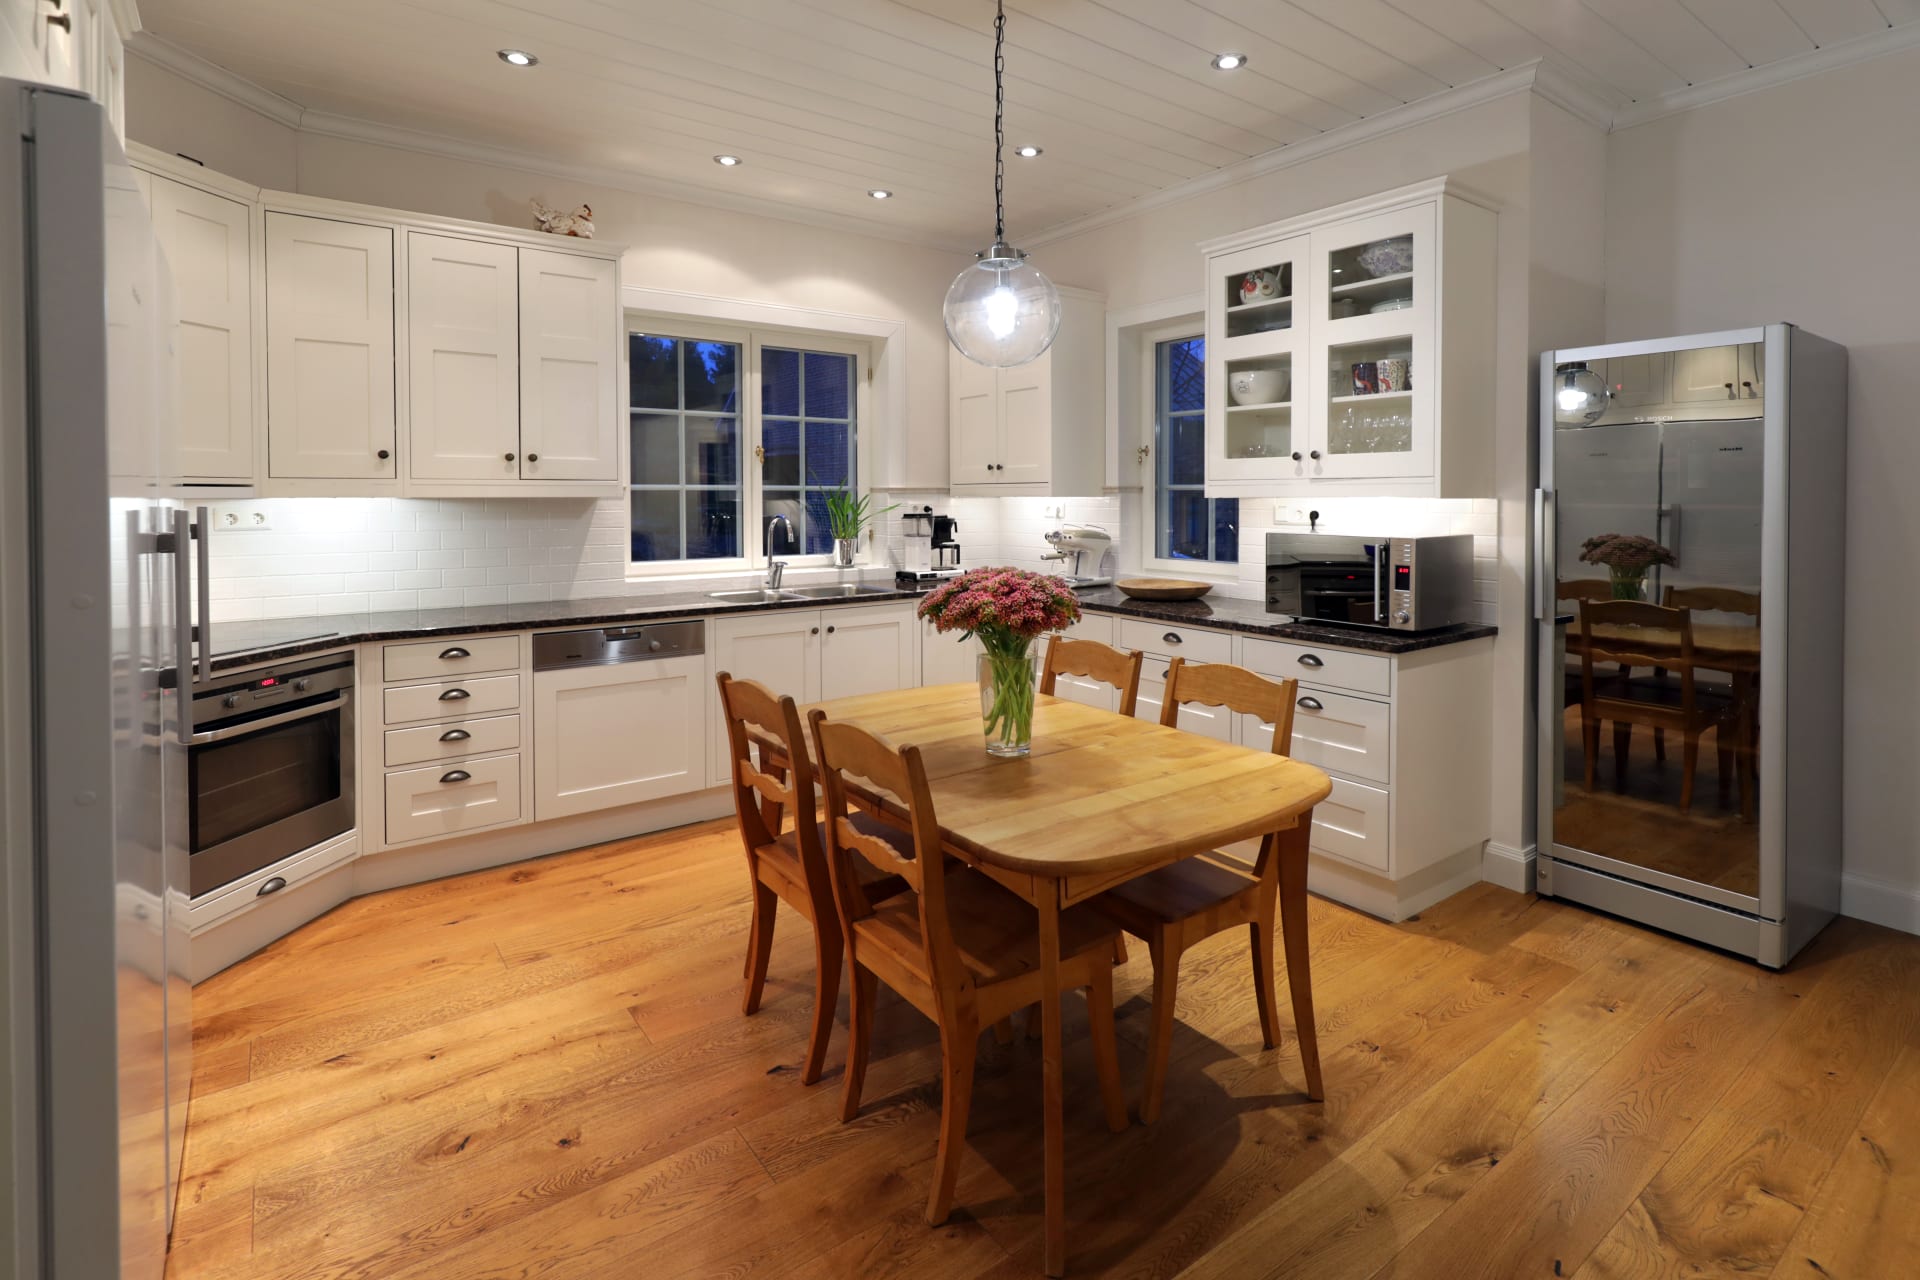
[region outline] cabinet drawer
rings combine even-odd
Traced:
[[[1385,874],[1390,870],[1389,817],[1388,791],[1333,777],[1331,794],[1315,808],[1310,848]]]
[[[517,753],[449,765],[437,764],[429,767],[388,773],[385,779],[386,841],[394,844],[516,821],[521,817],[521,756]]]
[[[387,730],[384,735],[384,765],[392,767],[516,749],[520,746],[520,717],[516,714]]]
[[[1244,644],[1244,665],[1255,672],[1280,679],[1295,678],[1302,683],[1386,696],[1391,688],[1391,660],[1384,656],[1357,653],[1341,649],[1309,646],[1249,637]]]
[[[1382,784],[1390,783],[1390,704],[1312,688],[1300,690],[1296,703],[1289,756],[1323,769]],[[1257,749],[1271,749],[1273,726],[1250,716],[1242,718],[1242,744]]]
[[[383,651],[383,678],[389,682],[440,677],[458,677],[477,673],[518,670],[520,663],[520,637],[516,635],[387,645]]]
[[[516,674],[385,689],[384,694],[384,723],[391,724],[434,718],[444,719],[451,715],[467,716],[518,709],[520,677]]]
[[[1118,647],[1168,656],[1179,656],[1194,662],[1222,663],[1232,661],[1232,636],[1222,632],[1135,619],[1120,618],[1117,623],[1115,643]]]

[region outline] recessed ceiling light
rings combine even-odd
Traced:
[[[521,50],[513,49],[503,49],[498,51],[498,57],[503,61],[515,67],[530,67],[538,64],[539,60],[535,55]]]
[[[738,156],[729,154],[719,154],[712,157],[714,162],[724,167],[732,167],[740,165],[742,161]]]
[[[885,200],[891,198],[893,193],[888,189],[869,189],[868,193],[870,197],[876,200]]]
[[[1016,148],[1016,155],[1023,158],[1034,158],[1043,154],[1043,148],[1029,144]]]
[[[1224,71],[1236,70],[1245,66],[1248,60],[1245,54],[1227,52],[1216,55],[1211,61],[1211,65],[1216,69]]]

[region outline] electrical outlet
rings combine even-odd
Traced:
[[[1044,505],[1043,514],[1045,518],[1064,519],[1064,504],[1055,503]]]
[[[262,531],[271,529],[272,525],[270,517],[266,510],[257,508],[251,509],[237,506],[220,508],[214,520],[216,530],[239,530]]]
[[[1273,516],[1275,525],[1297,525],[1304,526],[1310,524],[1309,511],[1309,504],[1304,502],[1279,502],[1274,505]]]

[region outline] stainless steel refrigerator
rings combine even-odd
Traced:
[[[1538,891],[1593,906],[1781,967],[1838,912],[1840,893],[1847,356],[1845,349],[1787,324],[1544,353],[1541,361],[1534,601],[1539,716]]]
[[[185,918],[187,875],[182,657],[193,649],[186,603],[191,536],[169,487],[171,288],[140,191],[99,105],[66,92],[0,80],[0,605],[0,813],[4,813],[5,1049],[7,1223],[0,1240],[20,1275],[74,1280],[161,1275],[182,1145],[190,1063]]]

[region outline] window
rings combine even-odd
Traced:
[[[714,330],[701,332],[690,325],[629,334],[631,401],[631,560],[637,565],[717,569],[750,565],[771,557],[826,556],[833,546],[825,499],[834,489],[856,487],[859,473],[862,346],[818,336]]]
[[[1168,338],[1154,343],[1151,453],[1154,458],[1154,558],[1165,561],[1238,562],[1238,499],[1210,499],[1205,496],[1205,357],[1203,336],[1193,335]]]

